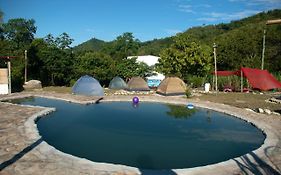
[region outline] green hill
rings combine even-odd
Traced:
[[[261,57],[262,43],[263,30],[265,27],[266,20],[281,18],[281,9],[277,9],[266,12],[264,12],[239,20],[233,21],[229,23],[223,23],[215,25],[199,26],[187,29],[184,33],[189,35],[201,43],[211,47],[215,41],[218,45],[218,50],[222,55],[218,55],[221,66],[225,66],[228,68],[234,68],[242,65],[235,65],[237,60],[233,56],[245,58],[244,66],[248,62],[258,61]],[[281,67],[281,64],[276,65],[277,63],[275,59],[281,60],[280,56],[281,30],[281,25],[273,25],[267,27],[267,40],[266,38],[267,47],[266,54],[269,61],[267,62],[268,66],[275,67],[274,69]],[[173,36],[160,39],[156,39],[149,41],[138,43],[138,49],[136,54],[141,55],[158,55],[164,49],[169,47],[173,42]],[[98,51],[108,53],[108,50],[113,47],[115,41],[107,42],[94,38],[93,38],[75,47],[76,50],[83,51]],[[233,61],[230,66],[229,61]],[[242,52],[239,54],[236,52]],[[226,59],[230,59],[227,62]]]
[[[83,43],[78,45],[79,46],[74,47],[74,50],[79,51],[100,51],[106,44],[106,42],[95,38],[93,38]]]

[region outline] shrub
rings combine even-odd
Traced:
[[[189,87],[187,87],[185,91],[185,94],[187,98],[190,98],[192,95],[192,89]]]

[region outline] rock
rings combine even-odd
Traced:
[[[252,112],[253,112],[255,111],[249,108],[245,108],[245,110]]]
[[[264,113],[264,110],[261,108],[257,108],[256,112],[257,111],[259,113]]]
[[[269,115],[272,113],[269,109],[264,109],[264,112]]]
[[[25,90],[38,89],[42,89],[42,85],[41,81],[37,80],[31,80],[27,82],[23,85],[23,87]]]
[[[277,112],[272,112],[272,114],[280,116],[281,114]]]

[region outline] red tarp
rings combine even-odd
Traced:
[[[238,71],[217,71],[217,75],[220,76],[227,76],[236,75],[236,72]],[[213,72],[213,74],[214,74],[214,73]]]
[[[281,88],[281,83],[274,78],[267,70],[254,69],[248,68],[241,68],[242,72],[243,72],[243,76],[247,78],[249,82],[254,89],[258,89],[266,91],[267,90]]]
[[[252,87],[252,88],[262,90],[264,91],[274,89],[281,88],[281,83],[274,78],[267,70],[254,69],[250,68],[241,68],[240,70],[236,71],[217,71],[217,75],[220,76],[227,76],[234,75],[241,76],[241,70],[243,73],[243,77],[247,78]]]

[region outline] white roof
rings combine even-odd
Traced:
[[[154,66],[157,62],[158,64],[158,59],[161,58],[156,56],[150,55],[146,55],[144,56],[130,56],[126,58],[130,59],[136,57],[137,57],[137,62],[143,62],[147,64],[149,66]]]

